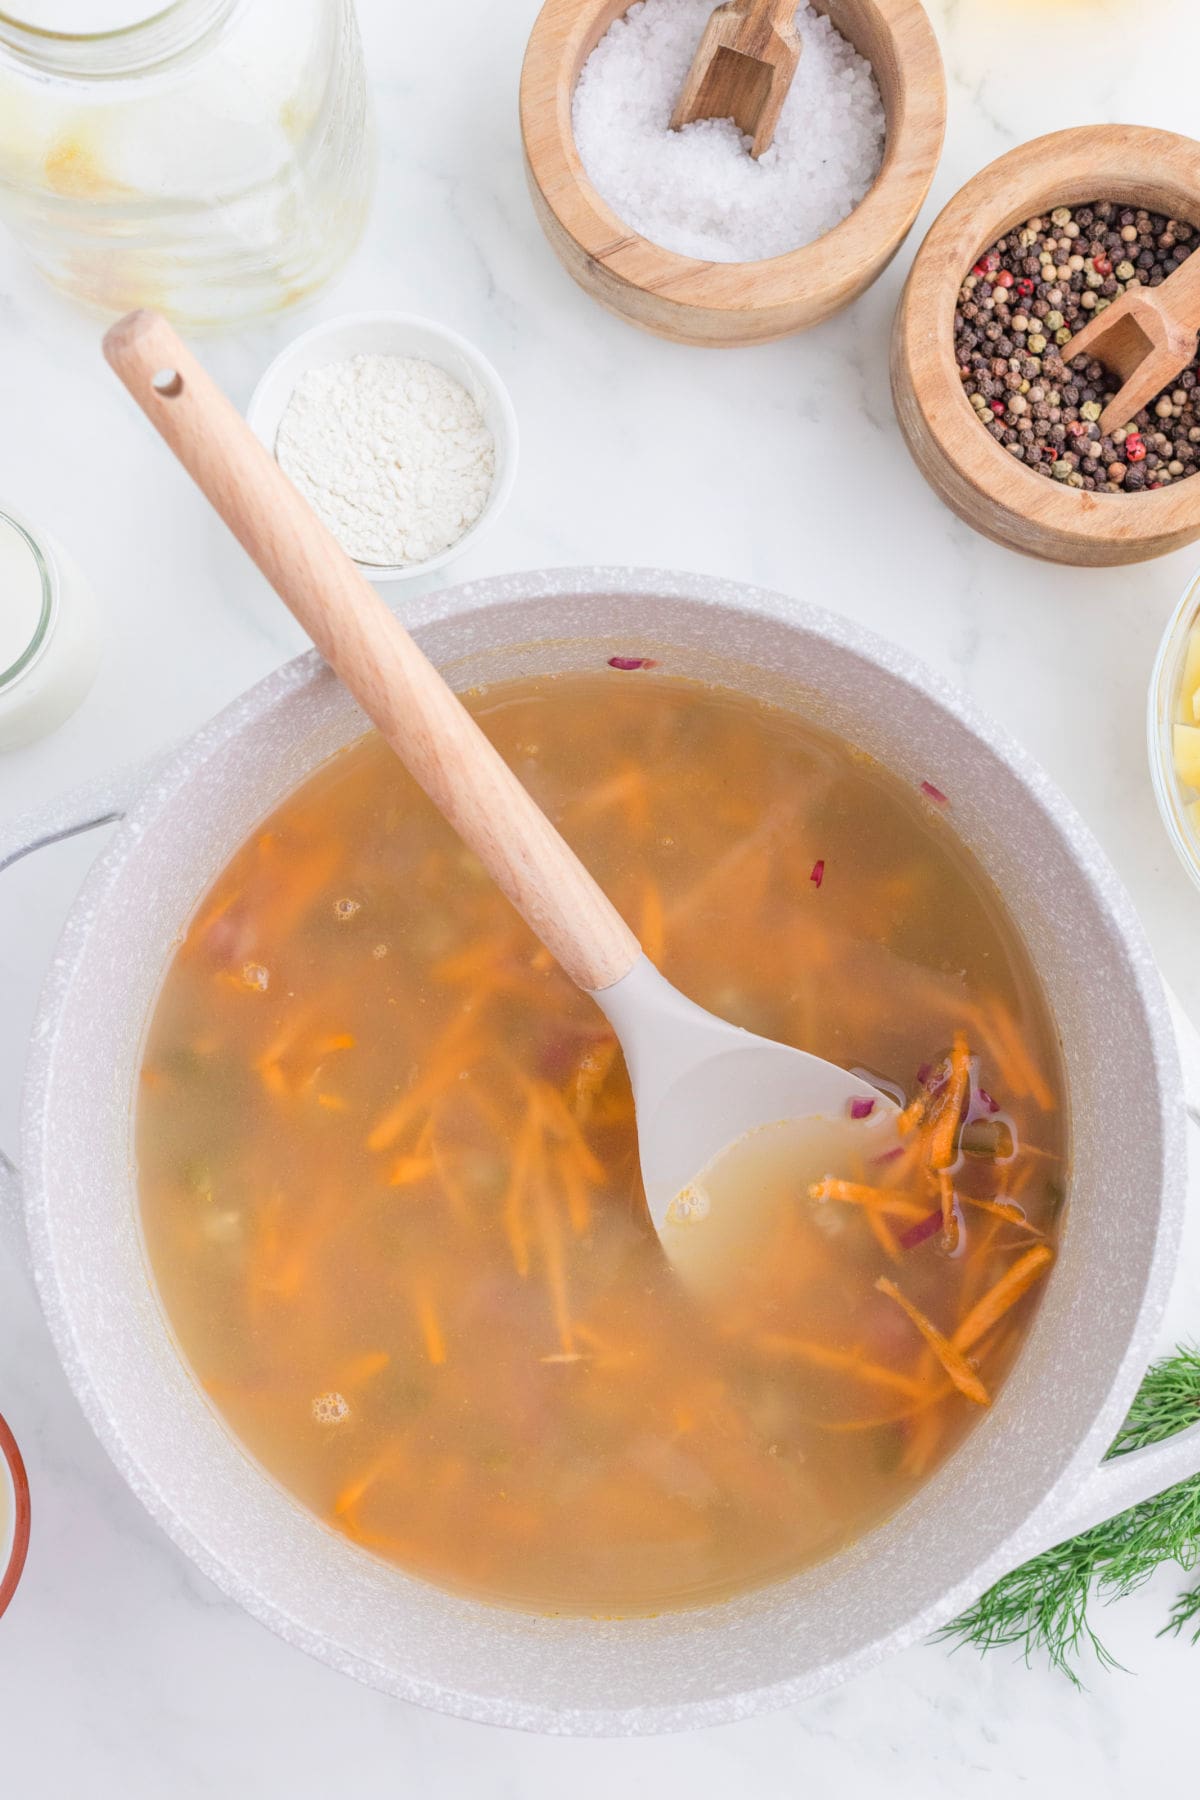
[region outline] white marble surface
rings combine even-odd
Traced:
[[[1200,555],[1186,552],[1141,570],[1088,573],[1037,567],[980,540],[941,509],[907,459],[892,419],[886,376],[887,332],[908,256],[851,313],[803,340],[721,356],[659,344],[606,317],[570,284],[542,239],[525,198],[516,128],[516,77],[537,0],[462,0],[455,8],[359,0],[381,123],[383,170],[369,233],[346,276],[310,316],[379,305],[429,312],[473,336],[509,379],[524,432],[524,463],[513,507],[461,575],[579,560],[701,568],[804,593],[894,636],[954,677],[1028,744],[1082,809],[1127,879],[1170,979],[1200,1019],[1199,907],[1159,827],[1143,759],[1143,710],[1150,663],[1166,617]],[[374,1695],[286,1648],[212,1590],[150,1524],[89,1436],[19,1270],[0,1253],[0,1403],[25,1447],[34,1489],[35,1531],[27,1578],[0,1630],[0,1792],[17,1800],[356,1795],[601,1796],[630,1783],[671,1796],[948,1795],[1168,1792],[1194,1782],[1189,1751],[1200,1651],[1154,1637],[1177,1584],[1169,1571],[1104,1620],[1109,1643],[1136,1674],[1092,1672],[1082,1697],[1044,1669],[923,1647],[812,1706],[701,1736],[600,1745],[537,1740],[437,1718]],[[97,326],[42,289],[6,240],[0,249],[0,495],[51,526],[92,574],[107,618],[107,656],[97,688],[79,716],[48,744],[0,761],[0,816],[8,816],[99,769],[145,755],[196,723],[290,653],[296,637],[126,402],[99,359]],[[1064,124],[1120,119],[1193,130],[1200,19],[1192,0],[932,0],[951,75],[951,121],[943,166],[924,218],[987,159],[1024,138]],[[22,1055],[39,981],[90,848],[75,844],[22,867],[0,881],[0,1142],[12,1144]],[[239,398],[301,318],[210,345],[211,363]],[[1178,1328],[1200,1332],[1200,1254],[1194,1244],[1174,1311]]]

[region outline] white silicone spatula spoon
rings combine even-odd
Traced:
[[[633,932],[400,623],[326,529],[227,399],[161,316],[144,310],[120,320],[104,338],[107,359],[142,409],[390,745],[571,978],[596,1000],[613,1025],[627,1060],[636,1100],[641,1161],[651,1216],[661,1232],[671,1201],[725,1148],[754,1129],[790,1118],[848,1119],[870,1101],[875,1122],[890,1105],[875,1088],[827,1061],[750,1034],[699,1008],[669,984],[645,957]]]

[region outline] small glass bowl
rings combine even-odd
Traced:
[[[1177,852],[1196,886],[1200,890],[1200,827],[1195,816],[1189,817],[1189,807],[1200,798],[1200,793],[1185,787],[1175,770],[1173,736],[1188,640],[1193,629],[1200,626],[1200,573],[1193,578],[1167,628],[1158,653],[1150,683],[1147,723],[1149,759],[1153,784],[1161,816]]]
[[[494,367],[470,341],[437,322],[402,313],[370,312],[336,318],[313,326],[289,344],[266,369],[252,395],[246,417],[251,428],[273,455],[279,427],[299,377],[309,370],[367,353],[425,359],[446,371],[464,387],[478,405],[495,443],[495,470],[490,497],[476,521],[447,548],[421,561],[403,565],[357,564],[373,582],[402,581],[441,569],[475,546],[505,508],[515,485],[519,436],[516,415],[508,391]]]

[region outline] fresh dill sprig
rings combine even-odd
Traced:
[[[984,1650],[1019,1645],[1028,1664],[1039,1651],[1077,1686],[1081,1685],[1075,1665],[1082,1649],[1089,1646],[1103,1667],[1119,1667],[1091,1625],[1088,1605],[1121,1599],[1142,1584],[1161,1563],[1173,1561],[1186,1571],[1200,1565],[1200,1479],[1198,1475],[1034,1558],[1002,1578],[937,1636]],[[1200,1420],[1200,1349],[1180,1346],[1175,1353],[1152,1366],[1108,1455],[1114,1457],[1161,1441]],[[1200,1588],[1199,1584],[1179,1597],[1162,1632],[1180,1635],[1191,1628],[1191,1642],[1200,1644]]]

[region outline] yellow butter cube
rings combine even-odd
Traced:
[[[1200,790],[1200,725],[1175,724],[1173,736],[1174,760],[1178,777],[1184,784]]]
[[[1200,624],[1192,628],[1186,647],[1178,717],[1183,722],[1200,723]]]

